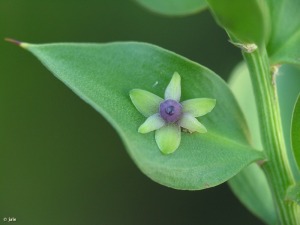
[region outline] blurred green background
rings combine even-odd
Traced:
[[[225,224],[262,224],[243,207],[233,195],[226,184],[202,191],[179,191],[167,188],[153,182],[138,170],[128,155],[115,131],[99,114],[75,95],[49,72],[29,53],[15,46],[0,40],[0,217],[0,224],[8,224],[2,221],[4,217],[15,217],[20,225],[75,225],[91,224],[106,225],[151,225],[155,224],[186,225],[206,224],[210,225]],[[58,0],[49,1],[27,0],[0,0],[0,39],[10,37],[33,43],[62,42],[105,42],[134,40],[152,43],[173,51],[202,64],[210,68],[226,79],[236,63],[241,60],[240,52],[229,43],[225,32],[217,26],[208,12],[184,18],[168,18],[153,14],[142,8],[131,0]]]

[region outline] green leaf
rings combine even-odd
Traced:
[[[227,31],[233,42],[237,42],[238,47],[242,44],[253,43],[259,46],[263,44],[267,45],[267,50],[270,57],[271,64],[275,65],[280,64],[287,64],[285,63],[300,65],[300,0],[269,0],[265,1],[257,0],[207,0],[210,8],[219,24]]]
[[[251,44],[253,43],[260,46],[268,39],[269,35],[270,28],[269,13],[268,8],[264,1],[258,0],[207,0],[209,6],[219,25],[223,27],[228,33],[234,42],[238,42],[241,44]]]
[[[272,26],[272,31],[270,41],[267,47],[269,55],[271,56],[271,60],[272,64],[281,64],[288,63],[300,65],[300,4],[300,0],[268,0],[270,11]]]
[[[275,210],[271,192],[265,175],[260,167],[255,163],[253,163],[232,179],[229,180],[229,184],[233,192],[248,209],[254,214],[265,222],[271,225],[276,224],[276,210]],[[229,80],[230,87],[239,103],[248,123],[252,139],[251,140],[252,145],[258,149],[262,149],[262,146],[260,138],[260,132],[258,120],[258,115],[256,110],[256,106],[250,78],[246,65],[244,63],[238,65],[233,72]]]
[[[228,82],[230,87],[240,106],[243,112],[247,122],[251,134],[251,138],[250,143],[258,149],[262,149],[262,145],[260,137],[260,132],[258,118],[258,114],[256,109],[256,105],[254,97],[254,93],[252,88],[251,81],[247,67],[245,63],[239,63],[235,68],[232,73]]]
[[[297,162],[298,166],[299,169],[300,167],[300,95],[299,93],[297,101],[295,105],[293,114],[292,123],[291,137],[293,150],[296,162]]]
[[[276,224],[276,213],[274,207],[273,200],[268,196],[271,196],[271,192],[269,188],[264,174],[258,165],[254,164],[245,169],[235,177],[229,181],[229,183],[233,191],[241,201],[250,211],[269,224]],[[284,136],[288,153],[289,159],[292,163],[294,160],[290,140],[291,119],[293,107],[300,89],[300,77],[299,75],[300,69],[290,65],[283,65],[279,70],[276,78],[277,90],[279,97],[280,108],[282,117],[282,121],[284,132]],[[248,123],[252,137],[252,143],[254,147],[258,149],[262,148],[260,137],[260,132],[255,102],[250,77],[247,68],[245,64],[239,64],[230,77],[230,86],[240,105]],[[294,176],[299,183],[300,178],[300,174],[294,162],[292,168]]]
[[[169,16],[181,16],[193,14],[197,13],[207,8],[207,4],[205,0],[152,0],[136,0],[139,4],[153,12]]]
[[[242,170],[239,174],[229,181],[230,186],[235,195],[238,196],[239,200],[254,214],[260,218],[268,224],[272,225],[277,224],[276,211],[274,206],[271,192],[265,175],[260,167],[255,163]]]
[[[232,94],[224,81],[211,71],[197,64],[166,50],[152,45],[140,43],[81,44],[54,44],[34,45],[21,43],[21,46],[33,53],[53,74],[105,117],[119,133],[130,155],[142,171],[153,180],[164,185],[178,189],[187,189],[191,190],[208,188],[226,181],[252,162],[264,158],[261,152],[255,150],[249,146],[247,139],[247,130],[243,116]],[[154,132],[147,134],[141,134],[137,132],[138,128],[145,120],[144,116],[139,113],[131,102],[129,95],[130,90],[137,88],[145,90],[162,97],[166,88],[175,70],[182,76],[182,100],[201,97],[217,99],[217,104],[212,112],[202,117],[201,121],[209,132],[205,134],[194,134],[182,133],[180,146],[172,155],[163,155],[159,150],[155,142]],[[108,152],[110,149],[101,149]]]

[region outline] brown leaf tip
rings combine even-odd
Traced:
[[[19,46],[23,43],[19,41],[14,39],[8,38],[3,39],[8,42],[12,43]]]

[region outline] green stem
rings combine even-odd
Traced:
[[[300,224],[300,207],[296,203],[285,201],[286,190],[291,186],[295,184],[295,179],[292,172],[284,140],[278,100],[275,83],[271,73],[268,56],[265,48],[260,48],[250,53],[243,53],[246,62],[250,73],[255,95],[258,112],[261,136],[264,149],[269,160],[264,164],[263,168],[266,174],[273,193],[274,201],[276,205],[278,220],[280,225],[295,225]]]

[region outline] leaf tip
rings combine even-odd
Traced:
[[[28,43],[23,42],[10,38],[5,38],[4,40],[11,43],[21,47],[24,48],[26,48],[28,45]]]

